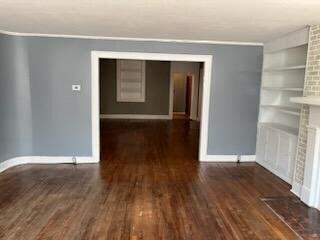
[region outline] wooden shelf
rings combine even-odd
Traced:
[[[261,105],[262,108],[269,108],[289,114],[297,116],[300,116],[300,109],[293,107],[284,106],[280,105]]]
[[[303,93],[308,50],[309,28],[303,29],[289,34],[264,44],[264,54],[263,69],[260,99],[261,99],[259,117],[257,143],[256,161],[269,170],[291,184],[293,177],[296,151],[299,130],[301,106],[290,102],[291,97],[302,97]]]
[[[275,71],[283,71],[298,70],[304,70],[306,67],[306,65],[299,65],[295,66],[281,67],[275,68],[271,68],[265,69],[266,72]]]
[[[278,91],[289,91],[302,92],[303,90],[303,88],[299,88],[285,87],[262,87],[263,90]]]
[[[259,126],[263,126],[274,129],[275,130],[281,131],[289,134],[297,136],[299,131],[299,129],[297,128],[292,127],[281,124],[275,123],[259,123]]]

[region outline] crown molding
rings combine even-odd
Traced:
[[[11,36],[34,37],[39,37],[62,38],[69,38],[80,39],[103,40],[108,40],[131,41],[141,41],[145,42],[147,41],[151,42],[176,43],[189,43],[204,44],[227,45],[234,45],[257,46],[261,46],[265,45],[263,43],[255,42],[248,42],[226,41],[218,41],[202,40],[198,40],[176,39],[169,39],[147,38],[140,38],[118,37],[109,37],[99,36],[77,35],[55,34],[33,33],[25,33],[8,31],[4,30],[0,30],[0,34],[11,35]]]

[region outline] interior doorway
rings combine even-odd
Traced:
[[[143,53],[125,52],[110,52],[92,51],[92,95],[91,93],[92,100],[92,147],[93,157],[97,162],[100,161],[100,109],[99,90],[100,92],[99,79],[100,75],[99,70],[99,65],[100,59],[118,59],[152,61],[198,62],[197,63],[203,62],[204,66],[203,83],[203,88],[201,113],[202,117],[200,125],[199,152],[198,159],[205,162],[207,154],[208,127],[210,92],[212,57],[209,55],[198,55],[176,54]],[[186,99],[191,109],[186,111],[192,116],[193,112],[198,112],[198,110],[191,107],[199,104],[194,104],[193,100],[196,92],[192,86],[194,82],[191,77],[188,84],[188,100]],[[170,91],[168,111],[170,119],[172,118],[173,106],[173,82],[171,77],[170,80]]]
[[[192,94],[193,80],[193,76],[189,75],[179,74],[174,74],[173,80],[174,82],[174,86],[173,93],[174,91],[173,107],[173,113],[174,115],[178,115],[182,117],[189,118],[191,117],[191,112]]]
[[[201,111],[202,88],[203,80],[203,76],[201,73],[203,64],[200,62],[171,62],[172,74],[172,78],[174,83],[173,92],[173,115],[180,118],[184,118],[196,121],[200,121]]]
[[[191,109],[190,110],[191,106],[191,102],[192,86],[192,78],[191,76],[187,76],[186,81],[186,103],[185,110],[186,116],[190,117]]]

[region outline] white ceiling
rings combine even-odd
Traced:
[[[30,33],[81,35],[113,37],[174,39],[221,41],[264,42],[306,26],[320,23],[320,0],[185,0],[0,0],[0,29],[8,31]]]

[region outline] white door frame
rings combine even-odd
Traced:
[[[91,83],[91,106],[92,136],[92,152],[94,162],[100,162],[100,114],[99,91],[99,59],[122,59],[145,60],[172,61],[202,62],[204,63],[203,89],[202,102],[200,130],[199,153],[199,161],[205,161],[207,154],[208,135],[209,113],[210,93],[211,79],[212,59],[211,55],[176,54],[158,53],[128,52],[98,51],[91,51],[91,72],[92,76]],[[172,106],[173,96],[172,91],[170,91],[169,112],[172,112]],[[172,88],[172,81],[170,81],[170,88]]]

